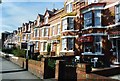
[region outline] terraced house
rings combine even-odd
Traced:
[[[28,23],[24,23],[22,27],[18,28],[18,34],[17,32],[18,38],[18,45],[22,45],[19,43],[24,43],[26,42],[32,44],[34,47],[34,53],[38,53],[42,55],[46,55],[47,53],[47,47],[49,43],[51,46],[51,52],[49,56],[51,57],[55,57],[68,56],[66,57],[75,56],[79,56],[81,57],[83,62],[89,62],[98,61],[109,62],[109,60],[113,60],[114,59],[114,62],[120,62],[120,48],[119,41],[120,43],[119,36],[119,10],[120,12],[119,5],[119,0],[116,0],[108,2],[107,0],[87,0],[89,1],[83,0],[67,0],[64,2],[64,6],[62,9],[58,10],[55,9],[51,10],[46,9],[45,13],[44,15],[38,14],[36,20],[32,22],[31,21]],[[113,57],[114,57],[116,58],[112,58]]]

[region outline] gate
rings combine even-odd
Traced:
[[[77,76],[76,69],[76,65],[71,62],[64,61],[60,61],[59,64],[59,70],[58,77],[58,81],[77,81]]]

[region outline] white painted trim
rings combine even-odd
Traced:
[[[40,40],[40,42],[47,42],[49,40]]]
[[[120,22],[117,23],[112,25],[106,26],[107,28],[112,27],[114,27],[120,25]]]
[[[79,35],[75,36],[63,36],[60,38],[77,38],[78,36]]]
[[[113,38],[120,38],[120,36],[117,36],[113,37],[109,37],[110,39]]]
[[[67,5],[71,3],[75,1],[74,0],[70,0],[66,2],[66,6]]]
[[[85,52],[81,54],[84,55],[100,55],[102,56],[105,55],[101,53],[101,54],[89,52]]]
[[[44,26],[39,29],[51,28],[50,27],[50,26]]]
[[[103,28],[108,28],[104,26],[97,26],[93,27],[95,26],[89,26],[91,27],[86,27],[81,30],[87,30],[91,28],[95,29],[96,28],[100,28],[98,29]]]
[[[83,14],[93,10],[103,10],[105,8],[90,8],[82,12]]]
[[[45,51],[39,51],[42,52],[47,52],[47,50]]]
[[[77,32],[80,30],[63,30],[62,33],[65,32],[75,32],[73,31]]]
[[[72,50],[66,51],[68,50],[63,50],[59,52],[73,52],[71,53],[75,52]]]
[[[100,35],[108,35],[104,33],[92,33],[90,34],[85,34],[81,36],[88,36],[95,35],[93,36]]]
[[[62,20],[63,20],[67,18],[74,18],[78,16],[66,16],[61,19]]]

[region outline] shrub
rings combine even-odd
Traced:
[[[7,49],[9,48],[3,48],[2,51],[3,52],[10,54],[12,54],[12,51],[15,49],[11,48]]]
[[[52,44],[48,43],[47,48],[47,55],[49,55],[51,50],[51,45]]]
[[[18,47],[12,51],[13,54],[18,57],[25,57],[25,50],[21,49],[19,48],[21,47]]]
[[[48,65],[51,69],[55,69],[55,65],[56,61],[52,59],[48,59]]]
[[[43,58],[43,55],[38,55],[37,60],[40,61],[41,61],[41,58]]]

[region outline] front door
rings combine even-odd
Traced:
[[[117,62],[119,62],[120,64],[120,39],[117,39],[117,46],[116,44],[117,48]]]

